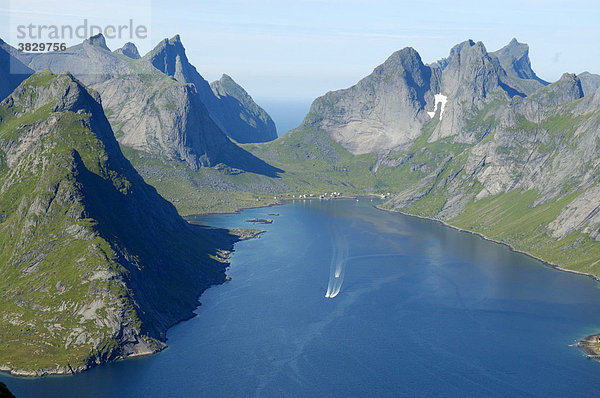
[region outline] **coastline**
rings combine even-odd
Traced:
[[[89,370],[104,364],[122,361],[140,357],[144,357],[152,355],[162,351],[169,346],[165,343],[169,340],[165,337],[164,341],[160,341],[160,345],[154,349],[135,351],[126,355],[122,355],[103,361],[97,362],[91,357],[86,364],[73,367],[68,363],[62,366],[58,365],[54,368],[42,368],[34,370],[29,370],[14,368],[0,363],[0,373],[19,378],[39,378],[49,376],[69,376]],[[259,238],[266,231],[257,229],[245,228],[237,228],[229,230],[232,236],[236,237],[233,240],[232,245],[241,241]],[[193,312],[201,306],[200,298],[208,288],[222,284],[230,280],[225,272],[223,280],[212,282],[201,291],[196,298],[197,305],[194,307]],[[166,328],[166,331],[179,324],[188,321],[198,315],[194,312],[190,315],[178,320]],[[221,254],[223,259],[229,264],[228,259],[235,249],[232,246],[231,250],[223,251]]]
[[[15,369],[8,366],[0,365],[0,373],[19,378],[39,378],[49,376],[69,376],[89,370],[106,363],[117,362],[134,358],[147,356],[155,354],[164,350],[168,346],[165,344],[158,349],[150,351],[132,353],[126,356],[120,356],[105,362],[97,363],[93,362],[85,365],[81,365],[74,368],[69,365],[61,367],[51,368],[52,369],[46,368],[38,369],[34,371],[18,369]],[[192,318],[193,316],[178,322],[179,323],[184,322]]]
[[[588,359],[594,359],[600,361],[600,345],[597,338],[600,338],[600,334],[594,334],[585,337],[578,342],[577,345],[586,355]]]
[[[61,368],[47,369],[39,369],[35,371],[30,371],[14,369],[0,364],[0,372],[14,377],[31,378],[50,376],[67,376],[89,370],[105,363],[116,362],[134,358],[152,355],[167,348],[166,343],[162,348],[153,351],[133,353],[129,355],[115,358],[99,364],[88,364],[73,368],[69,365]],[[423,220],[436,222],[459,232],[469,233],[487,241],[503,245],[513,252],[523,254],[542,263],[546,266],[561,271],[586,276],[600,283],[600,278],[592,274],[566,269],[522,250],[514,248],[511,244],[487,237],[483,234],[454,226],[444,221],[430,217],[421,216],[402,211],[385,209],[373,203],[374,209],[394,214],[400,214]],[[198,224],[188,218],[203,217],[215,215],[238,214],[245,210],[271,207],[284,205],[291,202],[313,200],[355,199],[366,198],[380,198],[379,195],[371,194],[322,199],[317,197],[301,198],[284,198],[267,205],[243,207],[234,211],[220,213],[216,212],[193,214],[182,216],[188,223]],[[588,359],[594,359],[600,361],[600,346],[594,346],[596,338],[600,337],[600,333],[585,336],[575,345],[582,350]],[[237,234],[239,241],[258,238],[266,231],[247,228],[241,228],[247,231],[249,235]],[[187,318],[180,320],[167,329],[194,318],[195,314]],[[235,250],[224,253],[226,258]],[[203,292],[198,297],[198,306],[200,306],[199,300]],[[210,286],[220,285],[219,282]]]
[[[510,244],[494,239],[488,237],[483,234],[477,232],[464,229],[454,226],[444,221],[430,217],[421,216],[408,213],[403,211],[384,209],[377,205],[373,205],[373,207],[384,212],[400,214],[423,220],[433,221],[457,231],[477,236],[482,239],[498,244],[503,245],[513,252],[523,254],[542,263],[546,266],[562,272],[565,272],[589,277],[598,282],[600,282],[600,278],[595,275],[567,269],[561,267],[557,264],[545,260],[525,251],[517,249]],[[596,334],[589,335],[579,340],[579,342],[575,345],[582,350],[588,358],[594,359],[600,361],[600,347],[594,347],[593,344],[600,336],[600,332]]]
[[[199,213],[194,213],[186,215],[181,215],[188,223],[190,218],[197,217],[206,217],[216,215],[239,214],[243,211],[251,209],[267,208],[284,205],[287,203],[299,201],[322,200],[356,199],[365,198],[376,198],[381,199],[381,196],[376,194],[367,194],[363,195],[355,195],[335,197],[324,198],[322,199],[316,196],[312,197],[302,198],[282,198],[273,203],[266,205],[242,207],[234,211],[215,212]]]

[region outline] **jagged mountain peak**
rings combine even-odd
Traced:
[[[107,47],[105,38],[102,33],[98,34],[90,37],[83,42],[84,46],[85,44],[93,46],[97,46],[107,51],[111,50]]]
[[[581,82],[579,78],[576,74],[572,73],[564,73],[559,80],[559,81],[552,84],[552,88],[556,88],[559,93],[563,93],[563,102],[570,102],[578,99],[584,96],[584,94]],[[565,97],[570,95],[570,98]]]
[[[210,86],[214,95],[219,101],[219,106],[212,109],[216,119],[220,121],[224,131],[234,131],[236,135],[231,135],[235,140],[241,143],[258,142],[265,142],[273,140],[277,138],[277,131],[274,123],[266,111],[255,103],[251,96],[227,74],[223,74],[219,80],[211,83]],[[228,115],[239,115],[239,119],[235,119],[227,116]]]
[[[411,47],[406,47],[393,53],[387,58],[385,62],[376,68],[375,67],[375,71],[380,69],[384,70],[388,70],[399,69],[411,71],[421,69],[425,66],[423,63],[419,53],[415,49]]]
[[[248,96],[248,93],[239,85],[235,81],[232,77],[224,73],[219,80],[211,83],[211,87],[216,96],[220,97],[227,94],[232,94],[233,92],[237,92],[243,96]]]
[[[479,51],[480,56],[487,55],[487,51],[484,45],[481,41],[475,43],[472,39],[468,39],[464,41],[453,46],[450,51],[448,57],[439,60],[429,65],[430,67],[443,70],[448,66],[451,61],[460,62],[461,57],[465,57],[467,53],[475,54]]]
[[[143,57],[148,61],[157,69],[183,83],[191,83],[195,85],[199,92],[210,92],[210,88],[207,81],[198,73],[196,69],[188,60],[185,49],[179,35],[175,35],[172,39],[163,39],[156,47]]]
[[[581,98],[585,95],[584,94],[580,79],[574,73],[564,73],[558,81],[539,89],[528,97],[542,105],[549,106],[555,106],[571,102]]]
[[[165,38],[158,43],[153,50],[144,56],[144,58],[155,58],[159,54],[164,53],[166,50],[168,55],[178,55],[185,56],[185,49],[182,42],[179,34],[178,34],[171,38]]]
[[[408,59],[415,57],[419,58],[420,60],[420,56],[418,52],[412,47],[405,47],[392,53],[384,63],[390,61],[397,59],[399,60]]]
[[[435,95],[440,92],[440,72],[424,65],[418,52],[412,48],[406,47],[392,54],[368,76],[362,79],[355,85],[346,89],[330,92],[316,99],[311,106],[310,112],[304,122],[305,126],[316,124],[342,146],[354,154],[360,154],[372,152],[383,153],[406,145],[418,135],[424,123],[431,120],[426,111],[431,111],[435,106]]]
[[[115,53],[120,54],[132,59],[139,59],[141,58],[138,50],[134,43],[130,42],[127,42],[124,46],[114,51]]]
[[[454,46],[450,51],[449,60],[452,60],[453,58],[462,56],[465,54],[487,54],[487,51],[482,41],[475,42],[471,39],[468,39]]]
[[[194,85],[203,103],[209,111],[211,117],[220,129],[228,136],[239,142],[245,143],[252,142],[263,142],[272,140],[277,137],[275,126],[268,114],[261,108],[257,106],[245,90],[226,75],[219,81],[211,86],[188,60],[185,49],[178,34],[169,40],[165,39],[150,52],[144,58],[160,71],[182,83],[190,83]],[[227,92],[228,96],[227,103],[221,102]],[[240,108],[240,105],[248,106],[248,109]]]
[[[513,78],[528,80],[534,80],[546,86],[548,83],[538,77],[532,69],[529,54],[529,48],[528,44],[518,42],[516,38],[513,38],[507,45],[496,51],[489,54],[498,59],[499,63],[509,76]]]
[[[25,112],[34,112],[42,108],[46,108],[52,112],[72,112],[78,114],[89,114],[91,123],[98,126],[97,130],[98,138],[102,140],[107,147],[116,150],[117,146],[109,123],[104,114],[99,93],[94,90],[88,89],[72,75],[68,72],[54,75],[48,68],[34,74],[23,82],[12,94],[1,103],[11,109],[16,109],[19,114]]]
[[[600,87],[600,75],[591,73],[586,71],[578,74],[578,76],[581,82],[584,93],[585,96],[590,95],[595,93]]]
[[[474,98],[475,100],[484,98],[491,92],[495,91],[501,84],[500,79],[504,72],[495,60],[490,57],[484,45],[481,41],[475,42],[470,39],[454,46],[451,50],[448,58],[441,63],[445,65],[442,76],[443,82],[443,90],[447,95],[460,97],[464,100]]]

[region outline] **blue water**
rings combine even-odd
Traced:
[[[593,279],[550,269],[534,260],[467,233],[461,233],[431,222],[375,210],[370,199],[297,202],[277,207],[247,210],[239,214],[206,217],[201,221],[224,227],[249,226],[243,221],[253,217],[274,219],[273,224],[259,226],[267,231],[260,239],[238,243],[231,259],[230,282],[210,289],[202,296],[196,317],[169,330],[168,349],[156,355],[109,364],[75,376],[28,379],[0,377],[18,396],[81,397],[214,396],[331,396],[526,396],[581,397],[598,395],[600,384],[600,363],[586,359],[583,353],[571,345],[585,335],[600,330],[600,291]],[[332,299],[325,295],[339,289]]]
[[[278,136],[282,135],[286,132],[299,126],[302,122],[309,111],[312,99],[261,99],[258,104],[265,109],[271,117],[276,125]]]

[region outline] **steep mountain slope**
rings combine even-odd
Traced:
[[[506,72],[509,77],[513,79],[514,84],[525,93],[529,94],[548,83],[538,77],[532,69],[529,57],[529,46],[524,43],[519,43],[514,37],[509,44],[498,50],[490,53],[490,56],[497,58],[501,66]]]
[[[600,276],[600,190],[600,91],[585,95],[581,79],[573,74],[564,74],[559,81],[548,85],[538,79],[530,68],[526,46],[514,41],[495,54],[488,54],[483,45],[469,40],[453,47],[448,58],[428,67],[423,65],[414,50],[406,49],[394,54],[372,74],[351,88],[329,93],[315,100],[302,125],[271,143],[244,147],[286,171],[282,179],[287,184],[289,175],[321,187],[323,182],[330,183],[328,191],[356,192],[363,188],[364,192],[393,195],[385,208],[433,218],[502,241],[561,267]],[[522,80],[532,80],[525,91]],[[511,66],[508,74],[501,64]]]
[[[583,98],[580,80],[575,75],[565,74],[558,82],[539,89],[527,98],[514,97],[494,123],[487,136],[475,144],[448,150],[453,144],[447,141],[413,148],[403,156],[430,151],[447,154],[443,163],[437,163],[430,154],[430,169],[412,184],[400,188],[400,194],[385,207],[439,219],[459,227],[481,233],[564,267],[600,276],[600,245],[597,241],[599,237],[600,220],[597,216],[597,185],[599,181],[600,105],[597,95]],[[412,158],[405,167],[415,167]]]
[[[425,112],[434,108],[434,94],[439,91],[440,79],[439,73],[423,64],[417,52],[411,48],[406,48],[393,54],[369,76],[350,88],[329,93],[315,100],[311,106],[310,117],[305,121],[305,125],[316,124],[349,151],[355,154],[374,152],[382,153],[404,145],[417,137],[423,124],[431,118]]]
[[[229,76],[224,74],[219,80],[211,83],[210,86],[214,94],[219,100],[220,104],[219,109],[223,110],[218,120],[230,121],[231,125],[227,127],[227,131],[235,131],[236,137],[231,136],[241,143],[260,142],[264,142],[271,141],[277,138],[277,133],[275,124],[266,111],[256,104],[248,93]],[[239,120],[230,118],[226,115],[239,115]],[[256,134],[256,130],[262,131],[262,134]]]
[[[206,229],[190,225],[179,216],[173,206],[157,194],[155,189],[146,184],[121,153],[96,92],[90,92],[69,74],[54,75],[46,71],[34,74],[0,104],[0,308],[0,369],[23,375],[74,372],[112,359],[155,352],[164,347],[166,329],[177,322],[192,316],[199,294],[210,285],[225,281],[224,253],[232,248],[233,237],[224,231]]]
[[[98,91],[102,98],[109,120],[114,128],[119,142],[128,147],[175,162],[185,162],[193,171],[205,166],[215,166],[221,163],[236,169],[274,176],[278,171],[232,143],[212,120],[194,85],[176,81],[162,73],[144,59],[134,59],[129,56],[110,52],[102,35],[97,35],[63,52],[34,55],[23,55],[31,68],[37,70],[48,68],[55,73],[70,72],[88,86]],[[135,57],[134,47],[126,46]]]
[[[2,100],[8,96],[19,84],[34,72],[13,56],[10,46],[0,39],[0,76],[3,76],[0,80],[0,100]]]
[[[384,154],[406,148],[419,137],[424,126],[432,119],[438,119],[430,139],[437,140],[455,135],[454,140],[466,143],[478,141],[481,131],[472,131],[471,126],[483,110],[492,112],[515,96],[525,96],[521,81],[533,81],[532,85],[543,86],[533,77],[513,78],[503,69],[497,56],[488,54],[483,43],[469,40],[455,46],[448,57],[432,65],[424,65],[415,49],[406,48],[393,54],[370,75],[351,88],[328,93],[314,101],[309,114],[303,125],[308,128],[316,127],[325,131],[337,142],[354,154],[371,153]],[[528,60],[526,50],[519,60],[526,65]],[[501,57],[506,60],[514,55],[506,54]]]
[[[580,73],[578,76],[581,82],[583,90],[585,95],[590,95],[594,93],[600,86],[600,75],[587,72]]]
[[[253,101],[249,95],[230,78],[225,78],[214,84],[213,88],[197,71],[195,67],[189,63],[180,37],[177,35],[171,39],[165,39],[143,58],[147,60],[159,70],[180,82],[194,84],[202,100],[216,124],[230,137],[240,143],[261,142],[271,141],[277,137],[275,126],[269,115]]]
[[[117,54],[123,55],[129,57],[127,58],[136,59],[142,58],[141,57],[137,48],[134,43],[128,42],[122,47],[114,51]]]

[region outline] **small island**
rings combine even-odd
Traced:
[[[273,222],[274,221],[270,219],[254,218],[255,219],[251,219],[245,220],[245,222],[252,223],[257,224],[255,223],[262,224],[272,224]]]
[[[595,334],[586,337],[581,340],[578,345],[586,354],[587,358],[592,358],[600,361],[600,335]]]

